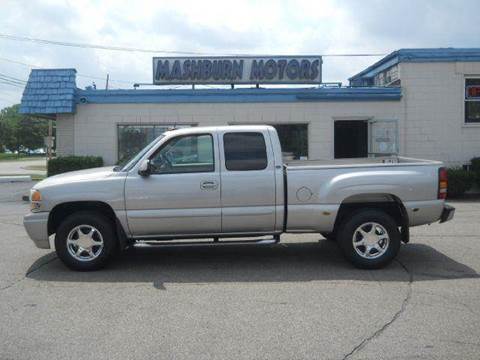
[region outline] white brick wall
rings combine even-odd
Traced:
[[[56,148],[57,154],[66,155],[74,155],[74,115],[57,115],[56,128]]]
[[[464,79],[470,75],[480,75],[480,63],[401,63],[401,81],[403,92],[403,102],[406,110],[405,133],[403,151],[406,155],[430,159],[436,159],[444,161],[449,165],[461,165],[467,163],[473,156],[480,156],[480,124],[464,124]]]
[[[64,122],[63,127],[74,119],[74,151],[76,155],[99,155],[103,157],[106,164],[114,164],[117,160],[117,124],[154,123],[180,124],[219,125],[244,123],[261,124],[284,123],[309,123],[309,159],[326,159],[333,158],[334,146],[333,147],[334,118],[351,119],[371,118],[386,119],[398,119],[402,124],[402,109],[400,101],[391,102],[321,102],[287,103],[247,103],[239,104],[235,103],[209,104],[81,104],[77,106],[77,112],[75,116],[59,119],[58,123]],[[63,147],[59,149],[59,154],[68,149]]]

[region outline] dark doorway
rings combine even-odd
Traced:
[[[335,121],[334,126],[334,158],[360,158],[368,156],[368,121],[361,121],[355,120],[353,121]]]

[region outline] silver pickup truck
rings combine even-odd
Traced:
[[[31,211],[24,219],[25,228],[38,248],[50,248],[50,236],[55,234],[54,245],[59,258],[70,268],[78,270],[91,270],[102,268],[117,251],[139,243],[150,245],[184,243],[186,239],[212,239],[211,244],[250,243],[264,244],[278,242],[282,233],[318,233],[336,241],[347,259],[360,268],[379,268],[390,262],[398,253],[401,243],[409,242],[409,227],[450,220],[455,209],[445,204],[447,182],[446,171],[440,162],[397,157],[331,161],[296,161],[284,164],[279,139],[274,128],[269,126],[225,126],[221,127],[195,127],[164,132],[123,167],[110,167],[72,172],[51,177],[35,185],[30,194]]]

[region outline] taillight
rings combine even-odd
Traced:
[[[447,169],[443,167],[441,167],[440,169],[439,167],[438,186],[438,199],[446,199],[447,195],[448,181]]]

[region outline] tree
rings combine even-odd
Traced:
[[[4,108],[0,112],[0,148],[4,148],[13,152],[28,152],[43,147],[44,143],[44,137],[48,135],[48,124],[47,120],[32,117],[27,115],[23,115],[19,113],[19,109],[20,105],[19,104]]]
[[[1,128],[0,137],[0,142],[5,149],[12,151],[19,151],[19,145],[16,138],[17,125],[21,117],[18,111],[19,105],[12,105],[14,106],[4,108],[0,112],[0,130]]]
[[[36,149],[44,147],[44,137],[48,135],[48,125],[47,120],[43,119],[38,119],[27,117],[25,117],[20,120],[19,125],[17,129],[17,138],[19,143],[23,150],[27,150],[29,152]]]

